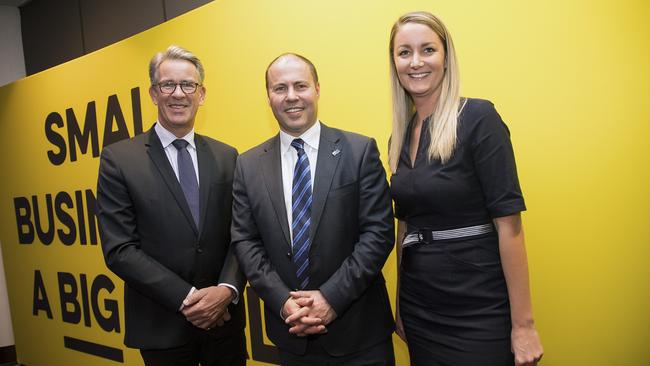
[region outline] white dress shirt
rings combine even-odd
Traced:
[[[178,180],[179,180],[179,173],[177,156],[178,150],[172,143],[179,138],[165,128],[158,122],[154,125],[154,129],[160,140],[165,153]],[[200,185],[198,167],[198,160],[196,147],[194,139],[195,132],[193,128],[191,131],[180,139],[186,140],[188,142],[187,149],[191,157],[198,184]],[[235,294],[235,299],[231,302],[237,304],[239,297],[238,290],[233,285],[225,283],[219,283],[218,285],[225,286],[233,290]],[[197,289],[193,286],[186,297],[188,297]],[[179,310],[183,309],[184,305],[181,303]]]
[[[319,144],[321,128],[320,120],[317,120],[315,124],[298,137],[292,136],[280,130],[280,148],[282,171],[282,177],[284,197],[288,223],[291,238],[293,238],[292,227],[292,194],[293,178],[295,166],[298,159],[297,150],[291,146],[291,142],[295,139],[299,138],[304,141],[304,149],[309,161],[311,180],[311,187],[313,193],[314,180],[316,168]]]

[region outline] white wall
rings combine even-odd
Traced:
[[[8,296],[4,272],[4,267],[1,246],[0,244],[0,347],[13,346],[14,344],[14,339],[8,299]]]
[[[21,32],[20,13],[18,8],[9,6],[0,6],[0,86],[10,83],[18,79],[25,77],[26,74]]]
[[[17,7],[5,6],[0,6],[0,86],[10,83],[18,79],[25,77],[25,66],[22,41],[19,9]],[[14,346],[14,339],[7,292],[1,246],[0,247],[0,347]]]

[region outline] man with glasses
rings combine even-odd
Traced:
[[[97,193],[98,215],[102,248],[107,266],[125,282],[125,345],[140,349],[145,365],[195,366],[199,365],[245,365],[246,359],[244,306],[239,300],[245,281],[237,262],[229,249],[233,175],[237,154],[234,148],[193,131],[197,110],[204,102],[206,89],[203,85],[204,69],[199,59],[187,50],[171,45],[165,52],[156,54],[150,62],[149,73],[151,84],[149,93],[158,110],[158,121],[150,130],[129,140],[124,140],[104,148],[101,156]]]

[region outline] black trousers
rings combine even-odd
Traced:
[[[393,343],[390,337],[384,341],[367,349],[361,350],[352,354],[338,357],[329,355],[317,339],[308,341],[307,349],[305,355],[297,355],[280,349],[279,353],[281,365],[286,366],[337,366],[341,365],[348,366],[395,366]]]
[[[213,337],[206,332],[202,332],[193,340],[182,346],[174,348],[157,350],[139,350],[146,366],[245,366],[247,357],[246,344],[243,328],[240,334],[234,334],[228,337]]]

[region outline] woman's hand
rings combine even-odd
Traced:
[[[528,326],[513,326],[511,334],[511,338],[512,350],[514,354],[515,362],[515,366],[533,366],[537,364],[543,356],[543,348],[538,334],[533,324]]]

